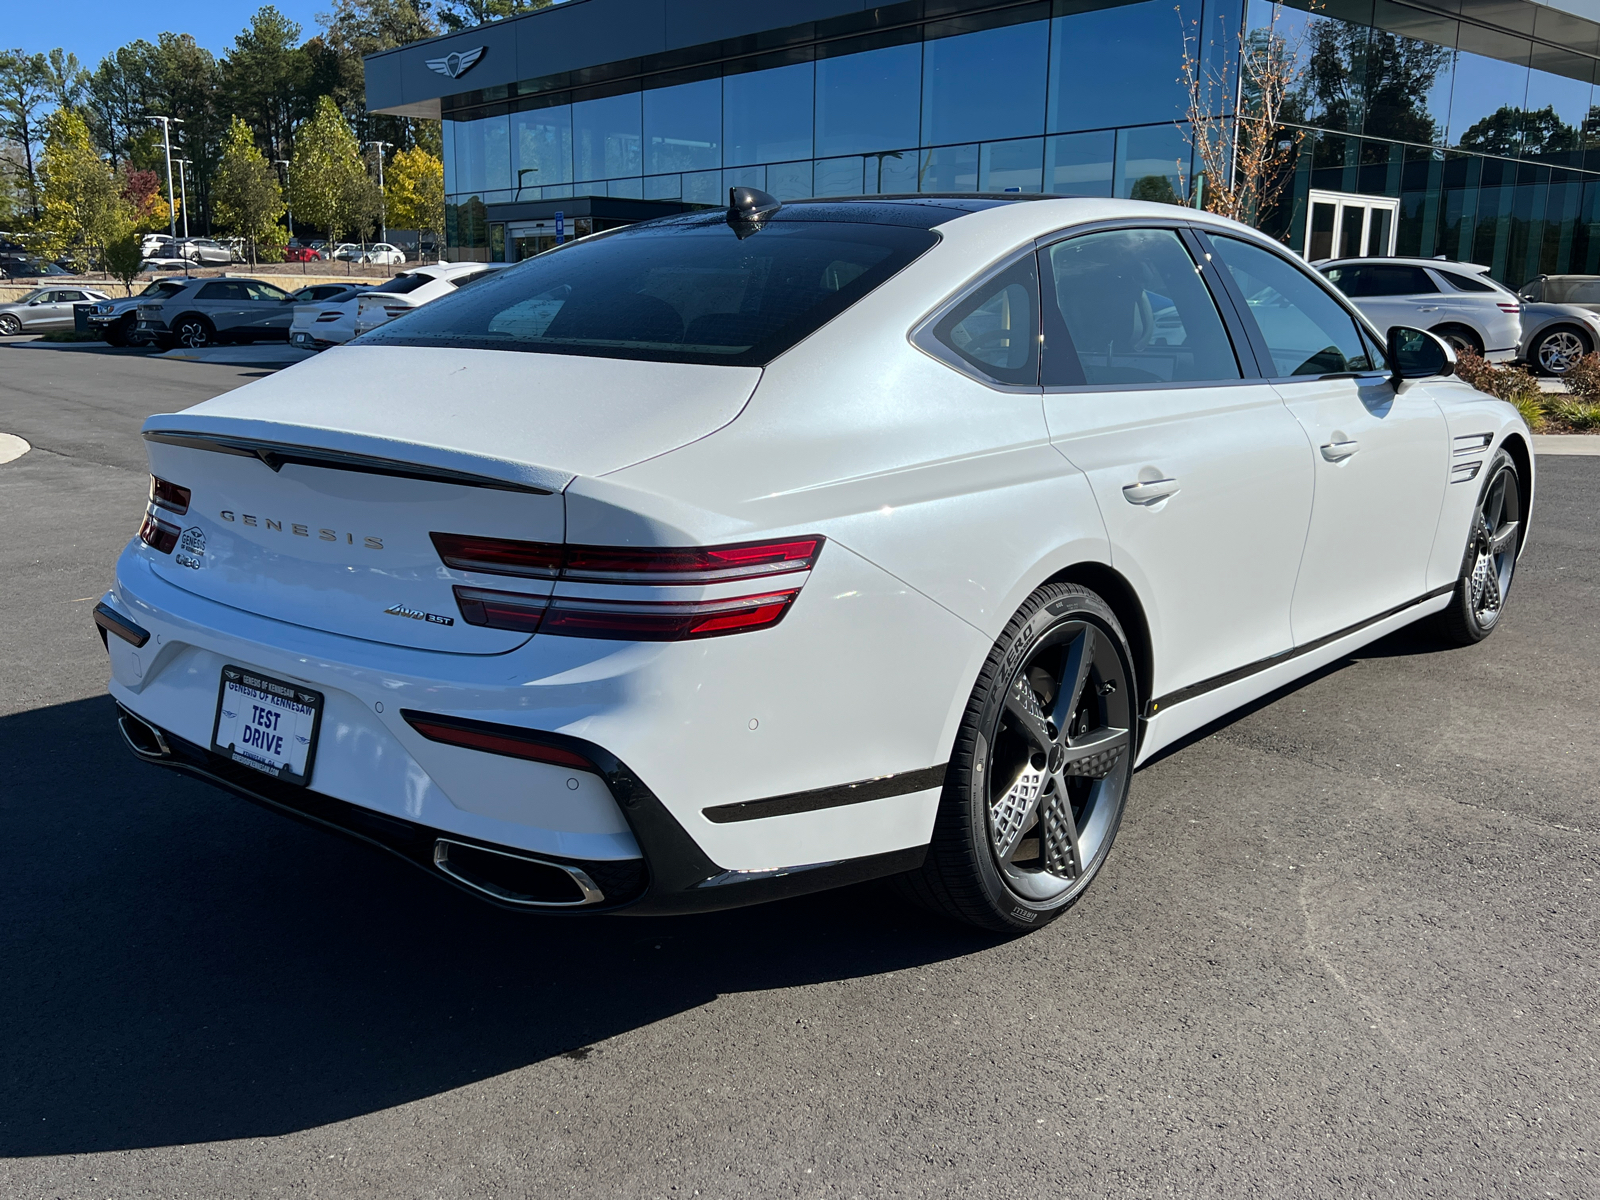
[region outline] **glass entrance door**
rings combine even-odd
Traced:
[[[1310,211],[1304,253],[1308,261],[1356,257],[1388,256],[1393,253],[1399,202],[1396,198],[1311,190],[1309,197]]]

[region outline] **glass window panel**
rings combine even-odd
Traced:
[[[808,198],[813,195],[813,164],[809,161],[771,165],[767,169],[768,186],[766,190],[781,201]]]
[[[1376,19],[1379,26],[1371,35],[1365,75],[1366,97],[1364,131],[1370,135],[1426,145],[1442,143],[1447,130],[1458,22],[1384,0],[1378,0]]]
[[[1393,264],[1353,264],[1325,269],[1324,276],[1349,297],[1363,297],[1437,294],[1440,290],[1422,267]]]
[[[979,145],[952,146],[942,147],[923,151],[920,172],[920,191],[935,193],[956,192],[976,192],[978,183]]]
[[[573,128],[574,179],[580,181],[600,180],[641,174],[641,95],[636,92],[616,96],[579,102],[572,106]]]
[[[643,94],[643,134],[646,158],[645,169],[650,174],[717,168],[721,165],[722,105],[722,82],[719,77],[665,88],[648,89]]]
[[[509,134],[509,118],[505,114],[456,123],[455,137],[457,186],[461,191],[478,191],[511,188]]]
[[[513,113],[510,119],[513,156],[513,187],[522,190],[524,197],[530,195],[526,188],[559,185],[572,182],[572,130],[570,105],[552,107]]]
[[[1118,230],[1072,238],[1049,247],[1045,256],[1043,382],[1048,386],[1142,384],[1217,381],[1241,378],[1241,371],[1216,306],[1178,235],[1173,230]]]
[[[455,135],[457,122],[445,118],[441,123],[442,160],[445,176],[444,188],[448,198],[465,189],[459,182],[459,173],[455,159]]]
[[[1051,194],[1073,196],[1112,197],[1115,134],[1111,131],[1055,136],[1046,139],[1044,191]]]
[[[1199,14],[1199,4],[1191,0],[1175,21],[1172,0],[1147,0],[1141,3],[1105,5],[1104,0],[1072,0],[1082,10],[1053,19],[1048,74],[1048,132],[1062,132],[1182,119],[1187,109],[1187,92],[1177,81],[1180,29]]]
[[[680,199],[682,192],[682,179],[679,174],[646,177],[643,182],[643,199]]]
[[[721,186],[721,171],[707,171],[683,175],[682,180],[682,199],[687,203],[725,205],[727,201],[727,195]]]
[[[640,178],[632,178],[611,180],[607,185],[607,196],[635,199],[643,199],[642,182]]]
[[[921,42],[819,60],[816,64],[816,155],[825,157],[917,146],[919,128],[922,50]],[[846,194],[821,191],[819,182],[818,195]]]
[[[724,162],[735,165],[812,157],[815,64],[808,62],[773,69],[730,75],[724,78]]]
[[[1122,198],[1180,204],[1183,185],[1190,158],[1190,150],[1183,129],[1170,126],[1118,130],[1113,193]]]
[[[571,198],[574,194],[574,187],[570,184],[564,185],[548,186],[541,189],[543,198],[547,199],[556,198]]]
[[[1038,383],[1039,291],[1035,256],[1029,253],[1022,260],[960,301],[935,327],[932,335],[953,353],[995,381],[1031,387]]]
[[[1528,92],[1525,104],[1523,153],[1532,155],[1577,150],[1581,145],[1581,131],[1590,112],[1591,92],[1590,78],[1595,67],[1595,60],[1558,49],[1536,45],[1533,49],[1533,67],[1530,71]]]
[[[1528,43],[1520,42],[1524,56],[1521,64],[1462,50],[1457,55],[1451,104],[1449,144],[1497,155],[1515,155],[1521,144],[1521,110],[1527,97],[1528,77],[1526,58]],[[1483,31],[1471,26],[1462,26],[1461,45],[1482,40]]]
[[[896,194],[915,193],[918,189],[919,153],[914,150],[889,152],[879,152],[865,156],[864,189],[867,194]]]
[[[1029,136],[1043,133],[1045,86],[1049,44],[1049,22],[1033,22],[931,40],[923,45],[922,136],[924,145]]]
[[[1028,193],[1042,192],[1044,139],[1036,138],[1023,140],[984,144],[980,154],[979,190],[986,192],[1002,192],[1013,190]]]
[[[820,160],[815,163],[814,186],[814,195],[821,197],[844,196],[854,196],[862,193],[863,173],[863,158],[851,157]]]
[[[744,186],[766,191],[766,166],[750,166],[724,170],[723,175],[724,188]]]
[[[1264,248],[1231,237],[1213,236],[1212,242],[1246,301],[1247,312],[1255,322],[1270,353],[1276,377],[1315,376],[1373,369],[1354,319],[1327,292],[1295,266]]]

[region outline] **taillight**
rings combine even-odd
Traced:
[[[586,758],[575,752],[542,740],[536,732],[486,723],[403,710],[401,715],[413,729],[429,740],[599,774],[598,769]]]
[[[141,541],[164,554],[169,554],[174,550],[181,532],[178,527],[160,520],[152,513],[147,513],[140,528],[139,537]]]
[[[472,572],[586,581],[656,585],[705,584],[811,570],[825,541],[820,535],[774,542],[755,542],[706,547],[673,548],[566,545],[438,533],[429,534],[445,565]]]
[[[561,545],[462,535],[431,533],[430,537],[445,564],[455,569],[480,573],[546,578],[554,578],[561,569],[563,549]]]
[[[150,479],[149,498],[151,503],[178,515],[184,515],[188,510],[191,498],[191,490],[151,475]]]
[[[466,623],[521,632],[602,639],[642,641],[677,641],[724,635],[774,626],[782,619],[798,593],[798,588],[751,596],[690,602],[629,601],[584,597],[538,597],[457,586],[454,590],[460,610]]]
[[[1520,304],[1508,303],[1500,302],[1497,306],[1504,312],[1510,314],[1518,314],[1524,310]]]

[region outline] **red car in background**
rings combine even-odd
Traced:
[[[286,262],[303,262],[320,261],[323,257],[317,250],[309,246],[302,246],[292,243],[284,250],[284,258]]]

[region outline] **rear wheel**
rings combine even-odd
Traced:
[[[1477,333],[1466,326],[1447,324],[1436,327],[1431,331],[1445,341],[1457,353],[1468,352],[1481,357],[1484,352],[1484,346]]]
[[[1034,593],[1007,626],[987,660],[967,706],[948,768],[932,841],[924,867],[903,879],[904,887],[919,903],[962,921],[998,932],[1022,932],[1045,925],[1077,901],[1105,862],[1120,823],[1131,776],[1137,697],[1128,642],[1111,610],[1096,594],[1076,585],[1052,583]]]
[[[1492,462],[1481,491],[1455,591],[1448,607],[1439,614],[1437,627],[1442,636],[1454,645],[1470,645],[1482,640],[1492,633],[1500,618],[1511,583],[1522,538],[1521,494],[1517,469],[1510,455],[1501,450]]]
[[[203,348],[216,343],[216,332],[210,321],[206,317],[195,315],[186,315],[179,318],[174,328],[173,338],[178,346],[191,349]]]
[[[1587,336],[1579,329],[1569,326],[1560,326],[1548,331],[1540,336],[1530,356],[1539,370],[1547,374],[1558,376],[1564,375],[1583,357],[1592,351],[1592,346]]]

